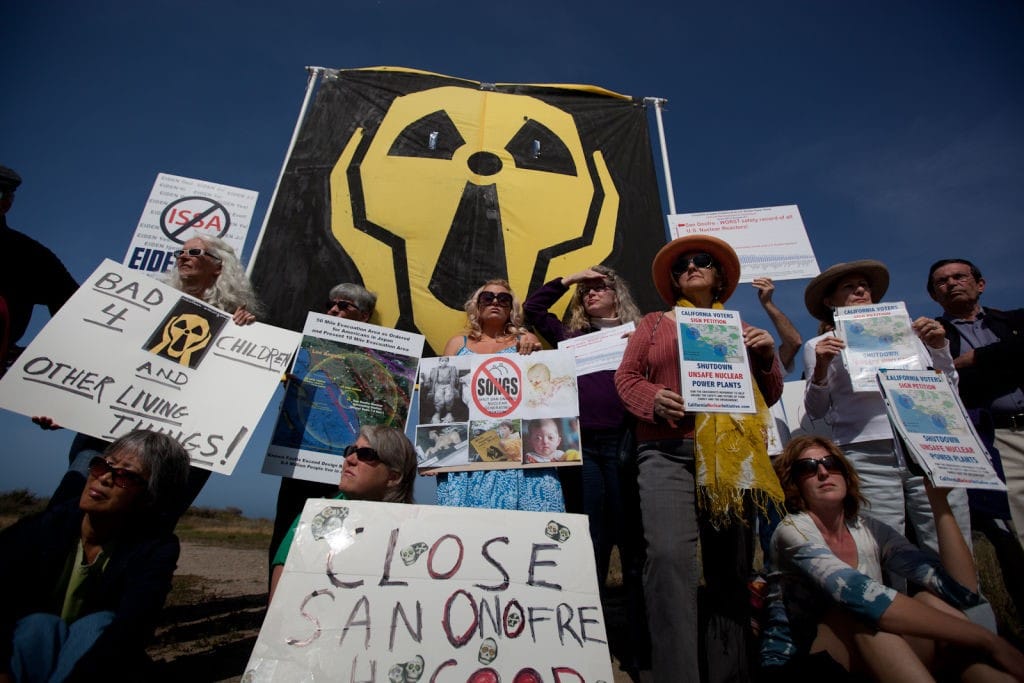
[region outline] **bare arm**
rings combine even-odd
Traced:
[[[925,477],[925,487],[935,519],[940,558],[943,566],[952,578],[974,593],[978,593],[978,583],[976,567],[971,553],[948,503],[947,498],[950,488],[935,488]]]
[[[283,565],[277,564],[272,567],[270,581],[270,585],[268,599],[268,605],[271,604],[277,586],[283,573]]]
[[[779,356],[784,368],[791,368],[796,355],[799,351],[802,344],[802,338],[791,321],[773,302],[774,284],[770,278],[755,278],[752,283],[758,291],[758,298],[773,324],[780,338]]]

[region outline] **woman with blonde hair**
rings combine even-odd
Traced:
[[[563,512],[564,504],[560,482],[551,468],[439,473],[437,485],[437,500],[440,505],[520,510]],[[443,355],[454,356],[473,354],[516,353],[528,354],[541,348],[538,338],[525,330],[521,305],[505,279],[493,279],[486,282],[471,295],[465,304],[467,318],[465,334],[452,336],[444,347]]]

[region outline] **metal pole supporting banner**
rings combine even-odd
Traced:
[[[676,211],[672,180],[662,117],[662,106],[668,102],[666,98],[646,97],[643,101],[654,105],[661,151],[666,191],[669,207],[669,214],[675,214]]]
[[[251,277],[256,258],[259,253],[260,246],[272,212],[284,173],[295,145],[315,88],[314,87],[320,76],[326,71],[326,67],[314,66],[306,66],[308,74],[306,90],[300,111],[276,183],[251,255],[249,263],[246,269],[246,275]]]

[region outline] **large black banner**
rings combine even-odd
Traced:
[[[664,228],[643,102],[591,86],[485,84],[397,67],[326,72],[286,168],[254,265],[253,280],[273,324],[300,330],[308,310],[321,310],[330,287],[341,282],[358,282],[379,295],[377,323],[425,334],[430,348],[437,350],[464,325],[463,301],[486,279],[507,278],[521,299],[546,281],[602,262],[627,277],[642,308],[648,311],[660,305],[650,283],[650,262],[664,241]]]

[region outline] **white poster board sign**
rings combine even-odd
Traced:
[[[778,280],[809,278],[819,275],[820,271],[797,205],[668,215],[668,220],[672,238],[696,234],[710,235],[725,240],[737,252],[741,265],[740,282],[750,282],[756,277],[768,277]]]
[[[264,473],[335,484],[339,479],[346,446],[354,444],[362,425],[384,425],[406,429],[410,401],[425,340],[424,336],[362,322],[310,312],[307,317],[301,346],[296,354],[281,411],[263,467]]]
[[[944,374],[930,371],[880,370],[877,375],[878,385],[883,395],[890,420],[904,441],[912,457],[920,465],[934,485],[941,487],[957,487],[1005,491],[1006,487],[995,472],[988,454],[963,407],[957,392],[949,383]]]
[[[516,354],[467,355],[424,359],[420,365],[420,423],[416,429],[415,445],[420,470],[447,471],[581,465],[578,394],[574,356],[567,350],[548,350],[524,356]]]
[[[681,393],[684,398],[687,412],[732,413],[756,413],[752,384],[753,380],[743,339],[742,325],[738,311],[676,307],[681,378]]]
[[[629,336],[635,329],[635,323],[630,322],[625,324],[562,340],[558,344],[559,349],[570,351],[575,359],[577,376],[608,370],[617,370],[623,357]]]
[[[929,359],[921,355],[921,347],[915,334],[904,302],[893,302],[859,306],[839,307],[834,314],[836,333],[846,344],[841,354],[855,392],[876,392],[878,388],[875,377],[876,371],[883,368],[892,369],[922,370],[928,366]]]
[[[190,454],[193,465],[221,473],[230,474],[286,370],[300,338],[298,333],[259,323],[235,326],[229,314],[112,261],[106,259],[41,331],[0,381],[0,407],[29,416],[50,416],[61,426],[111,441],[138,427],[166,433],[178,440]]]
[[[258,192],[200,180],[160,173],[154,184],[123,262],[127,267],[156,275],[166,272],[175,262],[173,251],[180,249],[184,242],[195,236],[218,237],[226,241],[240,259],[258,196]]]
[[[582,683],[613,680],[587,517],[577,515],[311,499],[306,504],[282,575],[242,680],[246,683],[364,681],[427,683],[434,681],[502,681]]]

